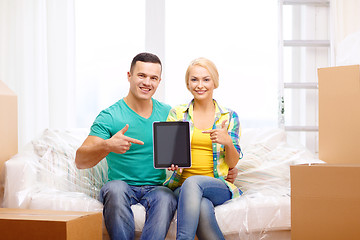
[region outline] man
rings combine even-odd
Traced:
[[[141,203],[146,209],[146,220],[142,232],[141,239],[165,239],[167,232],[176,209],[177,203],[175,196],[171,190],[161,185],[166,179],[165,169],[154,169],[153,164],[152,125],[154,121],[165,121],[171,108],[170,106],[159,102],[152,98],[161,80],[162,65],[160,60],[157,56],[150,53],[140,53],[133,58],[130,69],[127,75],[130,86],[128,95],[100,113],[95,120],[91,128],[90,133],[76,153],[76,166],[81,169],[93,167],[106,156],[109,168],[108,175],[109,180],[102,188],[100,192],[100,199],[104,205],[103,213],[106,227],[111,239],[134,239],[135,231],[134,217],[131,208],[132,204]],[[228,180],[233,182],[237,174],[237,169],[229,172]]]
[[[146,220],[142,232],[141,239],[165,239],[171,221],[176,210],[177,202],[173,192],[161,184],[165,181],[166,175],[165,169],[154,169],[153,163],[152,127],[153,121],[165,121],[171,107],[152,98],[161,80],[162,65],[158,57],[149,53],[141,53],[134,57],[127,75],[130,86],[129,92],[127,96],[103,111],[98,115],[91,128],[90,133],[76,153],[76,166],[81,169],[93,167],[106,156],[109,168],[108,175],[109,181],[101,188],[100,199],[104,205],[103,213],[106,227],[111,239],[134,239],[135,231],[134,220],[131,205],[140,203],[146,208]]]

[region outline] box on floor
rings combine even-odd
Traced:
[[[291,240],[301,239],[312,240],[324,239],[331,240],[345,239],[349,240],[354,239],[359,239],[360,233],[360,164],[314,164],[310,165],[298,165],[290,167],[291,175]]]
[[[97,240],[102,239],[102,213],[98,212],[81,212],[63,211],[43,210],[21,209],[16,209],[0,208],[0,225],[1,239],[14,240],[22,239],[27,240],[49,239],[56,240],[81,240],[85,239],[90,240]]]

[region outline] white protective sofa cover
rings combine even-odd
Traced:
[[[242,129],[241,144],[244,156],[237,165],[239,172],[235,183],[244,193],[240,198],[229,201],[222,205],[215,208],[215,213],[221,229],[227,239],[290,239],[290,165],[317,162],[322,162],[300,145],[289,143],[286,133],[280,129]],[[76,150],[87,136],[89,130],[83,129],[61,130],[46,129],[43,134],[29,143],[26,148],[5,163],[5,191],[2,207],[12,208],[44,209],[78,211],[102,211],[102,205],[97,199],[101,187],[107,180],[107,164],[105,159],[93,168],[84,170],[78,170],[75,165],[74,160]],[[138,203],[132,207],[136,224],[136,234],[140,235],[145,219],[145,209]],[[167,239],[175,239],[176,229],[176,215],[169,229]],[[104,239],[109,237],[104,229]]]

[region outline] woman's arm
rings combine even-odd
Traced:
[[[226,120],[222,122],[222,126],[221,129],[214,129],[206,131],[203,131],[203,133],[210,133],[210,139],[211,139],[213,143],[218,143],[224,145],[225,151],[225,160],[229,168],[234,168],[236,165],[239,159],[239,154],[236,149],[230,136],[227,131],[226,124]]]
[[[227,129],[226,124],[227,120],[223,121],[220,129],[214,129],[207,131],[203,131],[203,133],[210,133],[210,138],[214,143],[218,143],[224,145],[225,151],[225,160],[229,168],[234,168],[238,162],[240,157],[239,134],[240,136],[240,126],[237,115],[234,111],[230,121],[229,125],[229,129]]]
[[[231,168],[237,167],[236,166],[239,160],[240,156],[232,142],[231,140],[231,144],[225,145],[225,160],[230,169]]]
[[[236,164],[232,166],[235,167],[237,164],[241,156],[239,155],[241,154],[240,141],[241,130],[240,125],[239,118],[236,112],[232,112],[232,117],[231,115],[229,126],[227,130],[230,137],[232,141],[231,152],[229,153],[225,146],[225,160],[229,165],[229,162],[231,162],[230,164]],[[229,166],[229,168],[233,168],[230,165]]]

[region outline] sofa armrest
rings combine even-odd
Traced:
[[[33,189],[33,187],[36,183],[36,176],[37,172],[33,165],[31,159],[37,156],[21,156],[21,158],[17,155],[6,162],[4,167],[5,169],[5,184],[4,197],[3,201],[2,206],[8,208],[28,208],[31,200],[30,194]]]
[[[31,193],[31,201],[29,205],[29,209],[47,209],[65,211],[73,211],[96,212],[102,212],[103,207],[102,203],[95,199],[83,193],[79,192],[75,192],[63,191],[52,188],[45,188],[38,191]]]

